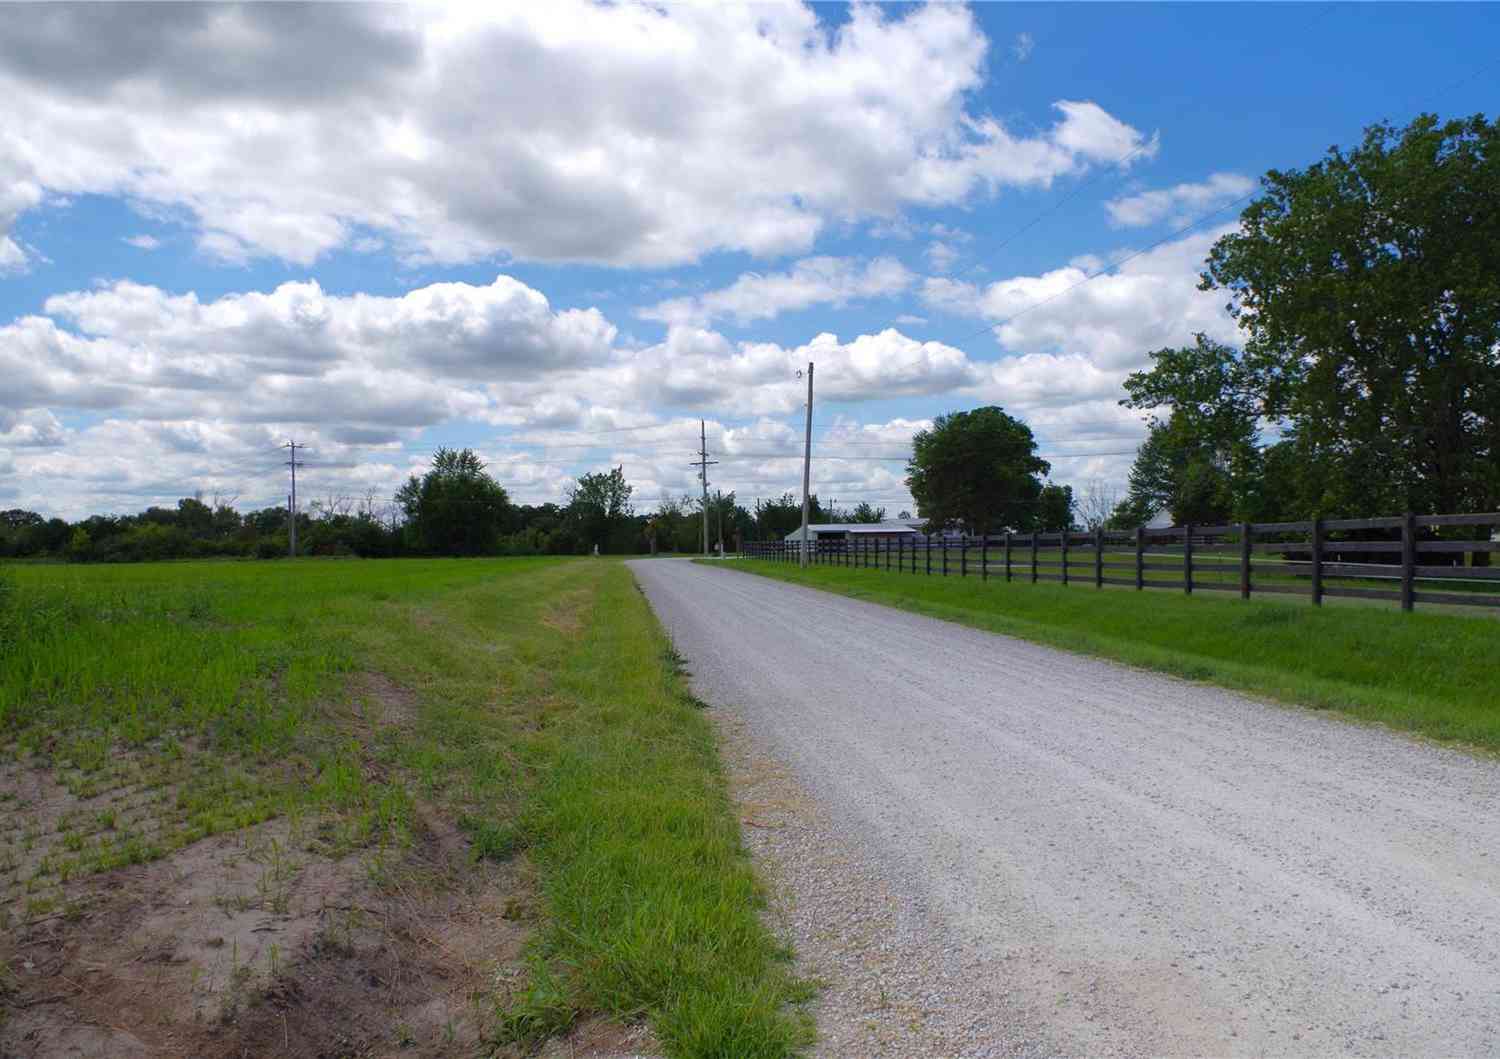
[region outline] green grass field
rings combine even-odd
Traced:
[[[667,1054],[686,1056],[781,1056],[808,1042],[810,1025],[796,1004],[808,994],[759,918],[762,897],[739,838],[710,723],[688,694],[663,634],[625,566],[609,560],[492,560],[21,566],[0,572],[0,842],[0,916],[13,925],[57,914],[70,880],[163,857],[203,837],[291,816],[330,853],[395,849],[410,841],[415,813],[436,810],[461,826],[475,857],[525,857],[535,869],[541,907],[529,952],[530,984],[494,1012],[492,1041],[526,1043],[565,1029],[585,1013],[649,1021]],[[32,802],[39,783],[53,784],[98,808],[39,827]],[[390,708],[411,714],[399,728],[367,724],[371,679],[392,690]]]
[[[1500,629],[1493,617],[1431,612],[1402,613],[1390,604],[1312,607],[1305,599],[1274,597],[1244,601],[1226,594],[1096,589],[1091,582],[1069,585],[958,577],[955,564],[949,577],[825,566],[801,570],[791,563],[737,559],[732,568],[841,593],[1020,638],[1271,697],[1292,704],[1331,709],[1410,732],[1493,751],[1500,750]]]

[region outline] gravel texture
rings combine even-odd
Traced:
[[[1500,763],[1348,722],[714,566],[655,559],[632,567],[693,675],[694,691],[721,713],[754,847],[780,890],[777,915],[829,989],[820,1010],[821,1055],[1495,1055],[1500,1026]]]

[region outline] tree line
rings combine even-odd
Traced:
[[[562,503],[516,504],[474,451],[440,448],[424,474],[410,477],[389,505],[338,500],[314,501],[297,515],[298,555],[340,557],[562,555],[598,552],[606,554],[695,553],[702,549],[703,501],[687,496],[662,496],[653,511],[637,512],[623,466],[582,475],[569,486]],[[0,557],[107,562],[218,558],[280,559],[289,556],[289,517],[285,505],[240,512],[230,502],[184,497],[173,507],[153,506],[135,515],[94,515],[72,522],[22,509],[0,511]],[[744,507],[733,492],[715,491],[707,502],[710,547],[736,551],[743,541],[782,536],[801,525],[801,498],[789,493]],[[809,504],[812,522],[881,521],[887,512],[864,503],[848,509],[822,504],[815,494]]]

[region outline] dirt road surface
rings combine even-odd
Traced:
[[[1500,1033],[1500,763],[1339,720],[710,565],[658,559],[632,568],[691,671],[696,694],[730,717],[815,800],[826,833],[799,838],[812,858],[824,844],[853,850],[849,885],[805,886],[801,945],[826,948],[837,929],[816,930],[817,920],[869,919],[838,905],[876,887],[895,905],[894,923],[922,923],[921,939],[872,937],[867,944],[902,952],[896,987],[920,991],[924,965],[933,968],[934,1050],[949,1054],[1494,1055]],[[860,964],[844,948],[829,990],[862,989]]]

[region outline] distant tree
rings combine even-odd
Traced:
[[[197,497],[191,497],[178,500],[176,524],[192,537],[199,538],[207,538],[213,534],[214,520],[214,511]]]
[[[866,502],[861,502],[855,506],[851,513],[851,521],[855,523],[876,523],[884,521],[886,517],[886,509],[882,507],[876,507]]]
[[[43,516],[33,511],[21,509],[11,509],[0,512],[0,530],[7,531],[14,531],[29,527],[42,526],[46,521]]]
[[[1109,523],[1120,502],[1119,491],[1101,478],[1093,478],[1085,486],[1083,496],[1078,505],[1078,511],[1085,529],[1092,531],[1105,527]]]
[[[777,498],[767,501],[757,501],[754,512],[755,533],[763,540],[779,540],[801,526],[801,501],[798,495],[788,492]],[[817,524],[833,521],[821,504],[814,493],[809,498],[809,524]]]
[[[1042,485],[1040,477],[1050,470],[1049,464],[1036,455],[1036,442],[1029,427],[994,405],[937,417],[932,428],[917,433],[912,441],[913,452],[907,467],[906,483],[918,506],[918,514],[934,527],[962,526],[969,533],[994,532],[1003,528],[1026,529],[1034,525]]]
[[[1071,486],[1061,486],[1049,483],[1040,490],[1035,518],[1035,528],[1043,532],[1071,531],[1074,527],[1073,515],[1075,502]]]
[[[567,519],[586,549],[598,545],[601,551],[621,551],[629,549],[619,538],[619,533],[630,521],[634,513],[630,498],[634,488],[626,482],[621,465],[607,472],[598,472],[582,475],[568,490]]]
[[[272,507],[254,511],[245,516],[245,523],[252,527],[257,536],[271,536],[286,530],[288,522],[287,517],[287,509],[283,507]]]
[[[470,555],[493,554],[497,549],[499,535],[510,513],[511,504],[505,491],[485,470],[485,465],[472,450],[440,448],[434,455],[431,467],[420,479],[413,475],[395,496],[420,551],[440,555]]]
[[[86,561],[92,557],[92,541],[88,532],[81,526],[77,526],[72,531],[67,547],[67,558],[76,561]]]
[[[1127,376],[1122,406],[1146,410],[1167,409],[1165,420],[1154,413],[1130,474],[1129,509],[1147,520],[1159,510],[1167,509],[1176,523],[1213,523],[1262,517],[1258,484],[1261,472],[1257,425],[1262,405],[1255,393],[1254,373],[1240,351],[1199,334],[1191,347],[1161,349],[1150,354],[1152,369]]]
[[[178,526],[179,515],[176,509],[151,506],[137,516],[137,520],[143,524],[151,524],[165,526]]]
[[[751,515],[737,503],[735,491],[726,492],[716,491],[709,499],[710,535],[711,547],[716,547],[721,537],[726,551],[735,550],[738,542],[748,538],[754,530],[755,524]]]

